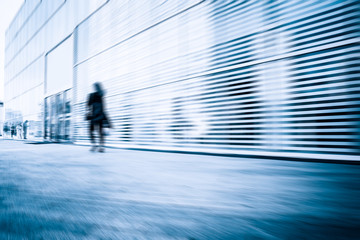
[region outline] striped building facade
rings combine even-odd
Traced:
[[[6,32],[5,91],[5,123],[10,125],[29,120],[29,138],[80,143],[88,142],[88,124],[84,118],[86,101],[94,82],[102,82],[106,91],[106,108],[114,127],[107,138],[107,145],[119,147],[222,154],[257,155],[265,156],[347,160],[358,160],[360,149],[360,4],[357,0],[290,0],[286,1],[258,0],[217,1],[213,0],[163,0],[149,1],[83,0],[26,0]]]

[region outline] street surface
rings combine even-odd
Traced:
[[[360,165],[351,165],[224,157],[145,151],[106,149],[106,153],[91,153],[88,147],[65,144],[31,144],[20,141],[0,140],[0,239],[78,239],[187,240],[284,239],[360,239]]]

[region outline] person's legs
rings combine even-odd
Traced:
[[[94,133],[95,128],[95,124],[91,122],[90,121],[90,126],[89,130],[90,138],[92,144],[92,148],[89,150],[93,151],[96,150],[96,143]]]

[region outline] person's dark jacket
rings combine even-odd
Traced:
[[[104,111],[103,101],[102,97],[99,93],[95,92],[90,94],[87,104],[90,110],[90,115],[87,119],[92,121],[92,123],[101,123],[104,119],[105,121],[106,117]]]

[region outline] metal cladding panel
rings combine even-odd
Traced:
[[[304,157],[325,159],[358,160],[360,149],[360,38],[360,6],[358,1],[307,1],[292,0],[288,1],[165,1],[153,6],[146,0],[140,5],[134,2],[111,2],[78,27],[76,34],[76,56],[75,73],[76,81],[74,110],[75,114],[75,141],[88,140],[87,124],[84,119],[87,94],[91,91],[91,84],[97,81],[104,83],[106,91],[106,106],[114,127],[106,142],[111,145],[140,148],[159,149],[229,154],[248,154],[287,157]]]

